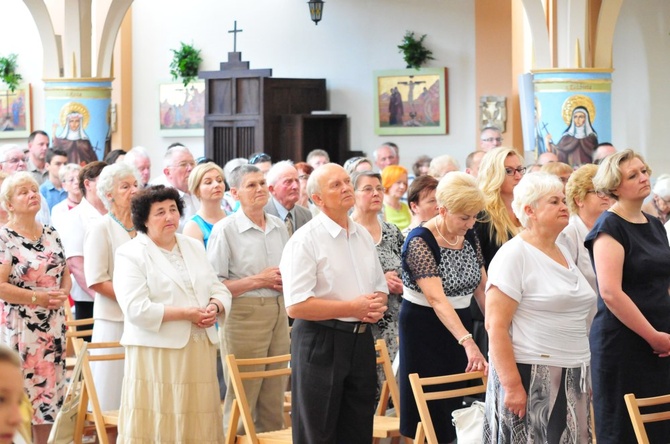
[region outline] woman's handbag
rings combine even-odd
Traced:
[[[452,422],[456,429],[457,438],[458,444],[481,444],[483,441],[484,410],[484,403],[478,401],[474,401],[471,406],[453,411],[452,414]]]
[[[87,343],[84,342],[76,362],[69,387],[62,407],[57,416],[50,433],[47,444],[71,444],[74,440],[75,426],[78,412],[81,401],[83,389],[82,368],[84,357],[87,356]]]

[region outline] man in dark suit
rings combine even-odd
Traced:
[[[312,219],[312,213],[307,209],[296,204],[300,195],[300,185],[298,177],[298,173],[291,161],[280,161],[273,165],[268,172],[266,177],[271,197],[264,209],[266,213],[276,216],[283,220],[287,227],[290,236],[298,229]]]

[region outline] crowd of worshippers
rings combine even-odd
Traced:
[[[354,157],[338,166],[323,149],[310,152],[304,162],[277,161],[264,153],[228,161],[223,167],[208,159],[196,159],[185,145],[172,144],[163,155],[163,175],[151,178],[150,154],[142,147],[112,151],[104,160],[81,165],[68,163],[68,152],[50,148],[46,132],[31,133],[26,150],[18,145],[0,145],[0,293],[4,303],[0,328],[1,341],[19,354],[34,443],[45,443],[67,389],[65,358],[65,305],[72,305],[76,319],[94,318],[91,342],[121,342],[127,359],[120,363],[93,363],[92,372],[102,410],[119,410],[118,442],[223,442],[227,432],[234,396],[224,363],[228,354],[250,359],[291,353],[292,432],[295,443],[370,443],[381,377],[376,367],[374,340],[383,339],[397,365],[401,435],[413,439],[420,418],[407,375],[424,377],[480,371],[488,375],[482,443],[536,442],[587,443],[634,443],[623,394],[647,397],[670,393],[670,247],[666,230],[670,211],[670,175],[650,181],[652,170],[639,153],[603,144],[593,152],[593,162],[573,168],[548,151],[529,164],[516,149],[505,147],[498,129],[484,128],[479,149],[468,155],[464,170],[452,156],[419,157],[410,171],[399,165],[399,147],[389,142],[374,150],[372,158]],[[257,433],[282,429],[286,379],[244,382]],[[464,405],[462,397],[428,404],[439,443],[457,439],[450,413]],[[661,422],[646,426],[652,442],[668,442],[670,428]]]

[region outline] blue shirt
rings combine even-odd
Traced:
[[[51,181],[47,179],[39,188],[41,195],[46,199],[50,212],[53,206],[67,198],[68,194],[64,189],[58,189],[53,185]]]

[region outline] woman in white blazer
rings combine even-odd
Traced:
[[[125,371],[122,390],[117,443],[142,442],[174,442],[186,440],[205,443],[223,442],[223,430],[216,367],[218,340],[214,325],[218,318],[230,310],[231,294],[219,280],[208,261],[202,243],[177,233],[183,205],[177,190],[159,185],[138,192],[132,202],[133,224],[139,232],[136,238],[117,249],[113,284],[125,321],[122,343],[126,349]]]

